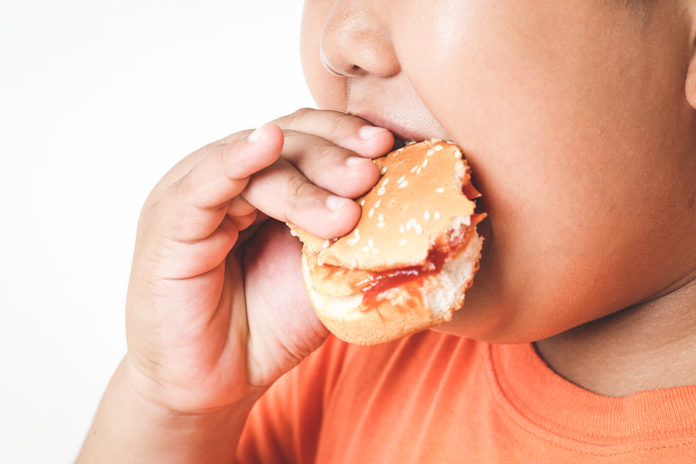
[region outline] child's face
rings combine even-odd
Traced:
[[[411,139],[439,138],[453,140],[463,148],[473,170],[473,178],[489,216],[481,229],[488,242],[481,268],[464,308],[444,330],[493,341],[528,341],[549,336],[670,291],[684,283],[694,269],[694,248],[684,232],[693,228],[696,165],[693,109],[686,103],[684,78],[690,54],[690,28],[679,2],[661,2],[645,16],[622,6],[624,2],[599,0],[407,0],[396,2],[374,0],[307,0],[302,37],[303,63],[311,90],[320,107],[353,113]],[[328,66],[343,76],[331,75]]]

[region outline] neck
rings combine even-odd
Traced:
[[[568,380],[590,391],[607,396],[625,396],[647,390],[696,384],[696,280],[667,295],[583,325],[536,343],[537,351],[552,369]]]

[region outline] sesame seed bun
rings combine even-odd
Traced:
[[[476,192],[471,185],[468,166],[457,146],[437,140],[431,140],[402,147],[375,161],[382,175],[371,191],[357,200],[362,207],[362,213],[357,225],[349,234],[334,240],[323,240],[293,225],[290,230],[303,241],[302,270],[307,291],[316,313],[329,330],[345,341],[366,345],[385,342],[449,320],[454,312],[462,306],[466,290],[470,287],[479,262],[482,239],[476,232],[476,225],[485,215],[474,214]]]

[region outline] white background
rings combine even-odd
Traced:
[[[172,164],[196,148],[230,133],[250,128],[312,102],[303,80],[299,62],[299,27],[302,4],[299,0],[99,1],[75,0],[0,0],[0,463],[72,462],[77,453],[107,381],[125,351],[124,304],[138,212],[149,191]]]

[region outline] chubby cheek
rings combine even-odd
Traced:
[[[589,17],[583,9],[573,12],[577,24],[558,29],[564,18],[544,17],[524,23],[511,19],[515,9],[493,8],[489,2],[469,2],[471,9],[457,8],[445,1],[434,3],[448,11],[447,17],[435,8],[422,12],[421,22],[434,24],[433,33],[414,40],[407,37],[408,23],[399,33],[402,66],[423,102],[465,152],[473,170],[475,184],[484,195],[484,203],[489,214],[489,249],[464,308],[451,326],[464,334],[493,341],[528,341],[546,337],[636,303],[660,290],[650,247],[660,230],[646,219],[665,208],[655,199],[668,193],[656,187],[652,174],[666,169],[654,160],[671,120],[655,128],[646,108],[680,104],[680,82],[655,72],[644,62],[635,61],[639,53],[620,27],[611,41],[587,44],[588,30],[611,30],[601,17]],[[658,89],[653,96],[645,88]]]

